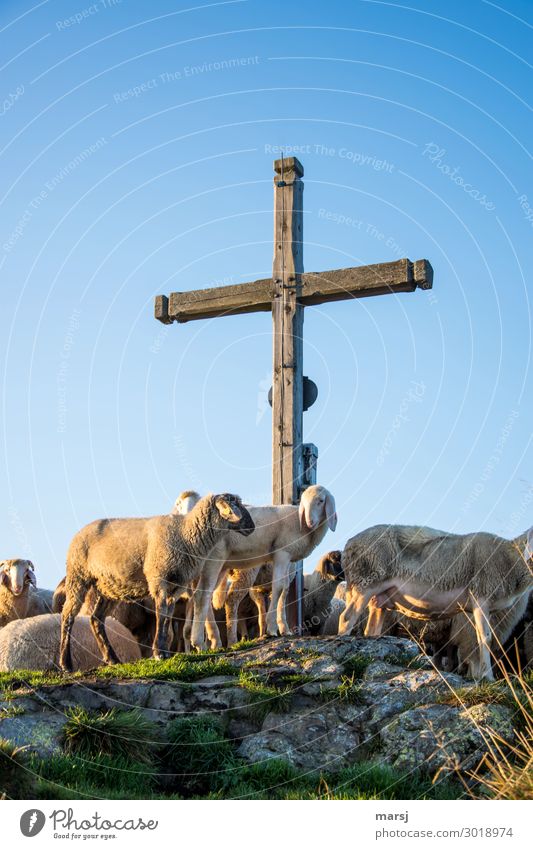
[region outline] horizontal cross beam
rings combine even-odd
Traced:
[[[298,300],[304,306],[321,304],[327,302],[399,292],[411,292],[418,288],[432,289],[433,269],[428,260],[423,259],[412,262],[407,258],[392,262],[319,272],[306,272],[301,275],[301,295]],[[175,292],[168,295],[157,295],[155,301],[155,317],[163,323],[184,322],[227,315],[266,311],[271,311],[275,290],[273,279],[267,278],[248,283],[184,292]]]

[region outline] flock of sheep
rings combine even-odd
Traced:
[[[337,524],[334,496],[323,486],[312,485],[303,492],[298,506],[248,506],[232,493],[202,496],[190,491],[181,494],[170,513],[149,518],[103,519],[90,523],[75,535],[67,553],[66,574],[55,591],[37,589],[33,564],[25,559],[0,562],[0,670],[55,668],[85,670],[98,664],[135,660],[149,655],[161,659],[177,652],[231,646],[243,637],[290,635],[286,605],[297,562],[307,558]],[[313,573],[304,575],[303,635],[348,635],[355,633],[370,637],[391,633],[415,638],[433,654],[435,663],[449,670],[454,668],[479,680],[493,678],[491,659],[519,629],[523,631],[523,663],[533,663],[533,634],[531,630],[533,533],[510,541],[487,533],[456,535],[419,527],[379,525],[353,536],[342,551],[332,551],[322,557]]]

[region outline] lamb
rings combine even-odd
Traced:
[[[290,565],[306,557],[320,544],[328,529],[335,530],[337,519],[333,495],[323,486],[314,485],[307,488],[302,494],[299,506],[292,505],[248,507],[256,529],[252,539],[246,540],[234,536],[223,541],[212,553],[200,576],[194,598],[194,618],[191,635],[191,645],[200,650],[205,648],[204,627],[209,611],[215,586],[225,581],[229,569],[246,570],[260,567],[268,563],[272,565],[272,595],[266,618],[266,632],[272,636],[290,633],[285,611],[285,603],[290,583],[296,571]]]
[[[533,580],[517,541],[508,541],[489,533],[458,535],[421,527],[377,525],[351,538],[343,551],[342,562],[347,581],[347,605],[339,620],[339,634],[349,634],[368,605],[369,613],[365,636],[379,636],[382,632],[385,610],[398,610],[406,616],[424,620],[449,618],[461,612],[472,613],[480,656],[476,674],[479,679],[493,679],[490,657],[490,613],[508,609],[523,595],[529,593]]]
[[[201,573],[216,544],[226,540],[231,531],[246,537],[254,531],[254,523],[238,495],[226,494],[204,496],[187,515],[170,514],[138,519],[102,519],[89,524],[76,534],[72,541],[67,555],[66,596],[62,617],[60,665],[64,671],[71,671],[70,643],[73,623],[91,586],[95,588],[96,600],[90,616],[92,630],[105,663],[117,663],[117,657],[106,635],[104,623],[107,610],[117,600],[138,601],[149,595],[154,600],[156,615],[156,628],[152,651],[154,657],[160,659],[171,655],[168,647],[169,627],[176,600]]]
[[[13,621],[0,631],[0,671],[13,671],[22,669],[43,670],[58,668],[60,651],[61,617],[57,614],[45,614],[26,619]],[[101,656],[90,625],[90,617],[78,616],[72,630],[72,666],[74,671],[85,671],[101,664]],[[106,627],[113,650],[122,662],[139,661],[141,654],[137,641],[123,625],[109,617],[106,621]]]
[[[6,625],[13,620],[26,618],[28,611],[30,586],[36,587],[35,569],[32,562],[24,559],[9,559],[0,562],[0,628]]]
[[[345,580],[341,564],[341,551],[336,550],[329,552],[321,557],[315,569],[312,573],[304,575],[303,616],[303,626],[306,634],[314,636],[321,634],[332,608],[333,598],[339,583]]]

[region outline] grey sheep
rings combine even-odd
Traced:
[[[425,620],[449,618],[461,612],[472,613],[479,651],[478,677],[493,680],[490,656],[490,616],[494,611],[509,609],[523,594],[528,594],[533,583],[531,572],[523,556],[523,541],[509,541],[489,533],[458,535],[421,527],[378,525],[352,537],[347,543],[343,552],[342,560],[347,582],[347,605],[339,620],[339,634],[349,634],[368,606],[369,614],[365,636],[379,636],[382,632],[386,610],[397,610],[409,617]]]
[[[0,627],[4,626],[13,620],[26,618],[28,612],[30,586],[36,587],[35,569],[32,562],[24,559],[8,559],[0,562]]]
[[[45,614],[22,620],[13,621],[0,631],[0,671],[14,671],[23,669],[40,670],[57,669],[59,662],[61,625],[60,614]],[[101,664],[101,656],[90,625],[90,618],[78,615],[72,630],[72,663],[73,671],[85,671]],[[116,655],[124,662],[136,661],[142,657],[137,641],[123,625],[109,617],[105,623],[110,642]]]
[[[156,629],[153,646],[153,656],[159,658],[168,657],[169,625],[176,600],[201,573],[214,547],[233,531],[246,537],[254,531],[254,523],[238,496],[231,494],[205,495],[187,515],[167,514],[148,518],[104,519],[93,522],[77,533],[71,543],[67,556],[66,581],[66,597],[62,613],[60,666],[64,670],[71,671],[70,638],[73,623],[91,586],[95,588],[96,598],[90,617],[92,630],[105,663],[112,663],[118,660],[107,638],[104,623],[106,612],[118,600],[135,601],[150,596],[154,601],[156,613]]]

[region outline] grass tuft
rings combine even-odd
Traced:
[[[345,675],[341,676],[341,684],[334,688],[321,688],[320,693],[322,700],[327,702],[338,701],[358,705],[363,704],[362,691],[362,686],[359,679],[356,678],[355,673],[350,676]]]
[[[343,670],[346,676],[351,676],[354,680],[358,679],[362,679],[367,668],[373,661],[372,657],[360,654],[356,654],[346,659],[343,664]]]
[[[70,710],[68,720],[64,727],[64,748],[67,753],[88,758],[104,755],[142,762],[150,762],[154,746],[155,728],[153,724],[144,718],[139,710],[120,710],[113,708],[103,713],[90,713],[83,708],[77,707]]]

